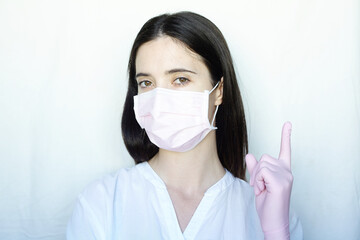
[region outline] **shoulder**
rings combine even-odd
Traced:
[[[67,227],[67,239],[105,239],[106,234],[111,231],[111,221],[114,210],[114,203],[118,201],[117,196],[127,195],[125,194],[123,189],[129,188],[129,182],[137,182],[141,177],[137,166],[127,168],[123,168],[113,173],[104,175],[104,176],[88,184],[79,195]]]
[[[234,181],[234,184],[237,188],[242,189],[242,190],[247,192],[252,190],[252,188],[248,182],[242,179],[235,177],[233,177]]]
[[[231,191],[242,199],[242,201],[247,203],[249,204],[253,203],[255,197],[253,188],[251,187],[249,183],[242,179],[235,177],[232,176],[234,181],[231,187]]]
[[[134,184],[138,181],[140,181],[142,177],[140,171],[139,173],[138,165],[134,166],[120,169],[118,171],[108,174],[107,174],[96,180],[87,185],[78,197],[89,202],[95,202],[101,200],[105,200],[107,199],[112,200],[117,191],[122,190],[128,187],[130,183]]]
[[[233,190],[237,195],[239,199],[237,199],[237,203],[244,209],[244,213],[248,218],[253,220],[250,222],[256,221],[257,223],[257,213],[255,203],[255,196],[253,187],[251,187],[249,183],[242,179],[236,178],[234,178],[233,189]]]
[[[291,238],[293,240],[302,240],[303,238],[303,232],[302,225],[300,219],[296,213],[292,208],[290,208],[289,219],[289,227]]]

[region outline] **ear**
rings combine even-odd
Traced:
[[[215,105],[220,105],[222,104],[223,92],[223,78],[222,76],[219,84],[215,91]]]

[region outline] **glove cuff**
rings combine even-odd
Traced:
[[[282,228],[277,230],[265,231],[264,232],[264,239],[267,240],[290,240],[289,224],[287,224]]]

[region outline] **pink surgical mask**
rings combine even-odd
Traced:
[[[216,129],[213,125],[218,108],[217,105],[211,124],[208,118],[209,94],[218,86],[219,81],[211,91],[206,90],[203,92],[185,91],[173,90],[162,88],[155,88],[154,90],[134,96],[134,110],[136,119],[139,124],[146,132],[151,142],[160,148],[177,152],[185,152],[194,148],[197,144],[201,142],[210,131]]]

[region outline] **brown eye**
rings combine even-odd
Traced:
[[[147,80],[142,80],[144,81],[140,81],[138,84],[138,86],[140,86],[142,88],[146,88],[152,86],[152,82]]]
[[[179,77],[180,78],[176,78],[174,81],[175,84],[178,85],[184,85],[188,83],[189,81],[190,80],[184,77]]]

